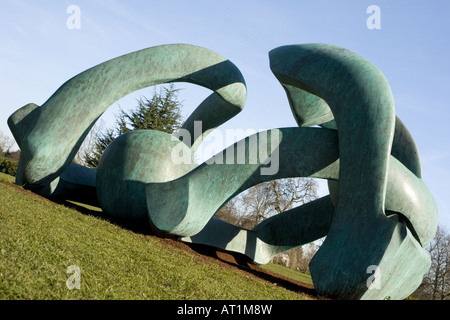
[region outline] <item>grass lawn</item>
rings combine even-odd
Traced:
[[[76,210],[49,201],[11,184],[15,179],[0,173],[0,299],[136,299],[195,300],[200,299],[231,300],[278,300],[310,299],[309,297],[280,287],[234,268],[229,268],[196,258],[193,254],[175,246],[171,246],[156,237],[130,231],[97,216],[84,214]],[[67,280],[73,280],[77,273],[68,268],[75,265],[79,270],[80,289],[68,289]]]
[[[262,268],[270,271],[301,282],[304,283],[313,285],[312,279],[310,274],[292,269],[278,264],[273,263],[269,263],[269,264],[262,266]]]

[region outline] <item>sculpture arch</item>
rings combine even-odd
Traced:
[[[272,129],[256,133],[229,147],[215,156],[231,151],[235,161],[230,163],[176,164],[169,154],[174,147],[191,154],[209,132],[240,112],[244,106],[246,97],[245,81],[237,67],[225,58],[210,50],[190,45],[178,44],[149,48],[108,61],[82,73],[63,84],[42,107],[30,104],[18,110],[7,121],[22,151],[16,183],[48,197],[69,197],[94,192],[104,210],[112,215],[138,220],[147,219],[158,232],[178,236],[180,240],[205,244],[244,254],[257,263],[265,264],[275,255],[325,236],[326,240],[310,264],[314,285],[319,294],[345,299],[383,299],[386,295],[398,300],[404,298],[417,288],[430,265],[430,258],[424,247],[433,239],[437,226],[437,209],[433,197],[423,181],[418,151],[411,134],[396,115],[393,96],[388,81],[377,67],[351,51],[329,44],[309,44],[282,46],[271,51],[269,57],[271,70],[285,90],[294,117],[300,127]],[[101,114],[115,101],[126,94],[147,86],[177,81],[190,82],[210,89],[214,92],[191,114],[182,127],[190,133],[189,141],[182,141],[176,136],[150,130],[130,132],[114,140],[104,153],[97,173],[71,162],[87,133]],[[229,224],[213,217],[223,204],[237,194],[261,182],[288,177],[315,177],[329,180],[330,195],[267,219],[250,231]],[[244,145],[245,155],[262,154],[255,162],[238,163],[238,147]],[[271,175],[260,174],[269,158],[276,155],[278,170]],[[373,289],[367,285],[368,273],[376,265],[379,288]],[[194,132],[195,121],[202,121],[202,132]]]

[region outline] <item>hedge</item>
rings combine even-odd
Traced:
[[[0,172],[14,176],[15,176],[17,171],[18,163],[10,160],[4,157],[0,157]]]

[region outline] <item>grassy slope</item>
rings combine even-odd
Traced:
[[[221,299],[305,299],[306,297],[249,275],[240,271],[197,259],[190,253],[178,248],[166,245],[158,238],[139,234],[119,227],[109,222],[48,201],[28,192],[6,183],[0,183],[0,299],[193,299]],[[66,280],[73,274],[67,272],[67,268],[72,265],[77,265],[81,271],[81,290],[69,290],[66,285]],[[0,181],[12,182],[12,178],[1,174]]]
[[[262,268],[281,275],[295,280],[306,284],[310,284],[313,285],[312,279],[310,274],[308,273],[297,271],[293,269],[277,264],[273,263],[269,263],[269,264],[262,266]]]

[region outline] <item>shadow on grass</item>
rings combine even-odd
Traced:
[[[172,240],[171,244],[186,249],[190,249],[205,260],[209,259],[218,261],[230,267],[235,268],[286,289],[297,293],[306,295],[312,298],[321,300],[326,298],[319,296],[311,284],[301,282],[270,271],[262,268],[252,263],[248,257],[242,254],[229,252],[205,245],[189,243],[178,241],[176,237],[165,234],[158,234],[152,227],[148,221],[142,221],[138,222],[114,217],[108,215],[96,207],[90,208],[81,204],[75,203],[71,201],[64,200],[57,203],[76,210],[81,213],[87,215],[106,221],[119,227],[130,231],[136,233],[148,236],[153,236],[163,240]]]
[[[323,300],[328,300],[328,299],[317,294],[312,284],[304,283],[279,274],[270,271],[262,268],[252,263],[252,261],[246,256],[242,254],[220,250],[206,245],[189,243],[188,246],[194,251],[202,255],[214,258],[228,265],[249,273],[257,277],[294,292],[307,295],[314,299]]]
[[[69,208],[74,209],[82,214],[91,216],[108,222],[119,227],[139,234],[156,236],[156,233],[152,229],[151,224],[147,221],[140,221],[138,222],[130,220],[118,218],[109,215],[104,212],[99,208],[91,209],[88,207],[71,201],[65,200],[61,200],[56,202]]]

